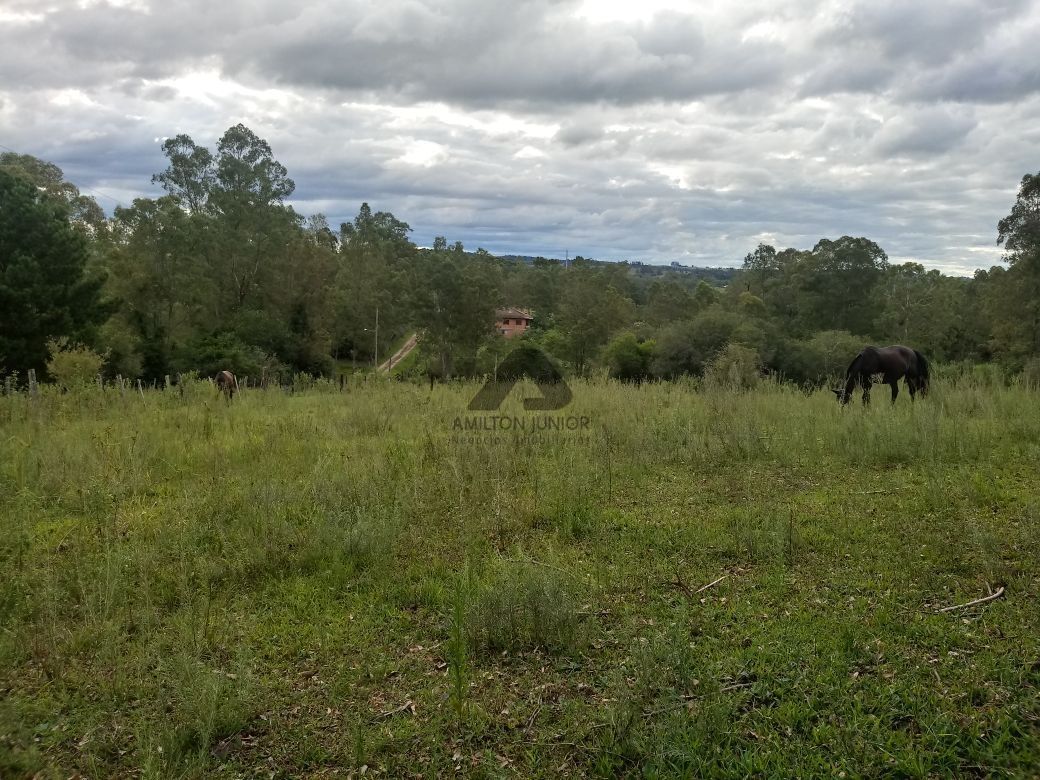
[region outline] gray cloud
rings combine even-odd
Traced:
[[[760,0],[734,11],[721,4],[693,3],[687,13],[672,2],[639,17],[625,4],[617,18],[589,19],[579,0],[492,4],[476,0],[397,0],[377,6],[357,0],[322,0],[300,5],[269,0],[74,0],[5,0],[0,11],[0,144],[55,161],[78,183],[121,200],[157,193],[149,177],[163,166],[160,139],[183,131],[211,146],[227,126],[242,121],[268,140],[297,183],[294,204],[301,212],[324,211],[334,224],[352,217],[362,199],[411,223],[421,244],[440,234],[494,251],[584,254],[608,258],[734,264],[759,241],[808,247],[821,237],[861,233],[878,241],[893,257],[961,271],[996,261],[995,222],[1009,210],[1021,175],[1039,168],[1040,71],[1032,48],[1040,32],[1040,4],[1018,0],[799,2],[777,8]]]
[[[945,107],[929,106],[924,108],[908,110],[888,122],[880,129],[875,138],[876,149],[880,155],[897,157],[922,155],[937,156],[946,153],[961,143],[976,126],[976,120],[965,111],[954,111]]]

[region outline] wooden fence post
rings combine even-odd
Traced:
[[[125,397],[125,391],[124,380],[121,374],[117,374],[116,381],[119,388],[120,393],[121,397]]]
[[[30,395],[34,397],[38,396],[39,391],[35,369],[30,368],[28,371],[28,386]]]
[[[4,380],[4,391],[5,395],[12,395],[12,380],[10,376],[6,376]]]
[[[103,391],[104,387],[102,374],[101,376],[100,372],[96,377],[96,382],[99,390]]]
[[[164,386],[167,391],[172,387],[171,376],[169,375],[165,375],[164,380]]]
[[[137,379],[137,388],[142,399],[144,398],[142,383],[140,379]]]

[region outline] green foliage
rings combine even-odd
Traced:
[[[659,337],[653,367],[655,375],[665,378],[674,378],[683,374],[700,375],[709,362],[730,343],[740,344],[757,350],[765,343],[765,333],[753,323],[745,320],[738,314],[715,305],[701,313],[687,323],[679,323],[663,330]]]
[[[660,326],[677,321],[690,318],[695,314],[702,299],[697,299],[684,285],[673,279],[651,282],[647,295],[646,315],[649,322],[656,326]]]
[[[499,297],[498,269],[490,260],[479,256],[472,256],[456,250],[441,249],[422,255],[414,272],[419,275],[412,293],[414,322],[421,323],[425,333],[424,342],[439,355],[441,376],[449,377],[457,374],[471,376],[477,373],[477,360],[480,347],[492,337],[495,312]]]
[[[578,638],[578,601],[581,590],[572,578],[554,569],[522,561],[496,560],[475,588],[466,618],[468,641],[476,650],[488,653],[536,648],[557,652],[573,647]]]
[[[100,300],[101,280],[86,276],[89,248],[86,236],[70,226],[68,208],[35,187],[31,182],[0,167],[0,371],[27,371],[30,367],[42,372],[47,359],[47,341],[62,336],[86,343],[93,343],[94,327],[108,315]]]
[[[803,385],[818,386],[828,381],[835,381],[844,375],[847,367],[867,342],[864,338],[844,331],[821,331],[806,341],[787,341],[777,350],[771,368],[784,379]]]
[[[758,354],[755,350],[739,344],[729,344],[712,359],[705,370],[705,381],[707,386],[734,391],[749,390],[757,386],[761,378],[762,367]]]
[[[504,361],[499,364],[496,376],[499,381],[518,380],[528,378],[535,382],[548,383],[557,382],[562,374],[557,365],[546,355],[544,351],[531,344],[520,343],[509,349]]]
[[[55,204],[65,212],[71,225],[88,237],[102,238],[107,231],[106,219],[103,211],[94,198],[82,195],[75,185],[65,180],[62,170],[56,165],[28,155],[22,155],[12,152],[0,152],[0,170],[26,181],[51,202]]]
[[[767,310],[776,318],[787,335],[805,336],[818,329],[841,329],[862,333],[871,333],[877,308],[878,287],[888,272],[887,256],[881,248],[868,239],[845,236],[836,240],[823,239],[810,251],[786,250],[779,252],[764,244],[744,260],[744,281],[750,292],[762,299]]]
[[[82,389],[94,385],[106,361],[106,357],[98,354],[86,346],[70,344],[66,337],[49,340],[47,346],[50,357],[47,363],[47,374],[58,384],[68,390]]]
[[[1040,354],[1040,215],[1040,174],[1024,176],[1010,214],[998,223],[998,242],[1007,248],[1008,268],[995,267],[988,272],[976,273],[975,282],[982,289],[983,307],[992,332],[991,348],[1010,369],[1021,369],[1027,360]]]
[[[566,341],[565,354],[577,374],[581,375],[585,373],[593,357],[607,342],[613,333],[630,323],[634,312],[632,301],[619,290],[619,282],[608,270],[594,268],[588,265],[578,264],[576,260],[561,299],[558,320]]]
[[[1010,214],[998,222],[998,244],[1005,246],[1009,254],[1009,260],[1013,265],[1021,263],[1037,263],[1040,258],[1040,174],[1025,174],[1021,182],[1020,188]]]
[[[8,222],[21,226],[51,220],[49,229],[7,230],[0,290],[0,370],[43,369],[47,338],[61,336],[110,351],[108,372],[159,380],[170,372],[231,361],[245,367],[333,375],[338,366],[383,363],[394,345],[416,332],[424,338],[410,374],[452,377],[494,374],[505,349],[492,326],[497,306],[519,306],[536,314],[528,338],[580,377],[602,371],[624,378],[699,376],[727,344],[755,349],[765,369],[802,384],[818,384],[868,343],[912,345],[935,362],[997,359],[1008,372],[1017,373],[1040,351],[1040,242],[1036,216],[1040,176],[1025,176],[1010,214],[998,224],[998,241],[1007,248],[1008,268],[996,267],[969,280],[941,275],[917,263],[890,264],[883,249],[865,237],[822,238],[809,250],[758,245],[738,273],[595,262],[577,255],[570,264],[544,258],[498,258],[437,236],[431,250],[416,247],[407,222],[362,202],[357,215],[334,232],[323,214],[301,217],[287,203],[296,186],[266,141],[241,124],[228,128],[211,149],[181,133],[163,142],[167,167],[152,178],[167,194],[118,208],[110,220],[50,163],[14,153],[0,154]],[[834,332],[857,334],[831,345],[824,343]]]
[[[196,371],[203,376],[215,376],[219,371],[229,370],[239,376],[251,376],[257,378],[264,376],[272,378],[289,372],[288,367],[255,345],[248,344],[232,333],[224,332],[199,337],[185,345],[180,354],[173,361],[174,369],[178,372]]]
[[[607,346],[604,351],[604,360],[609,370],[610,377],[624,381],[640,381],[649,378],[651,366],[655,349],[655,344],[652,340],[640,342],[634,333],[627,331],[615,337]]]

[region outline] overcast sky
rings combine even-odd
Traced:
[[[760,242],[809,249],[819,238],[861,234],[877,241],[895,262],[910,259],[953,273],[999,263],[995,223],[1009,212],[1022,175],[1040,170],[1040,0],[877,0],[830,2],[680,2],[676,0],[526,0],[506,3],[487,0],[311,0],[0,0],[0,145],[55,162],[79,185],[128,204],[133,197],[158,195],[149,177],[164,167],[161,139],[183,132],[211,148],[225,129],[241,121],[266,140],[297,183],[292,204],[304,214],[324,212],[334,226],[355,215],[362,200],[411,224],[415,242],[428,246],[435,235],[500,252],[733,266]]]

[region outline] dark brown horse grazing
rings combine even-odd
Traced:
[[[238,388],[237,378],[234,373],[228,370],[223,370],[218,373],[215,378],[216,385],[219,391],[224,394],[225,398],[230,402]]]
[[[844,388],[832,390],[843,405],[849,402],[854,388],[858,383],[863,389],[863,404],[869,403],[869,394],[874,377],[880,375],[881,381],[891,386],[891,401],[895,403],[898,393],[898,380],[905,377],[912,401],[919,390],[925,396],[929,387],[929,366],[923,355],[913,349],[899,345],[880,348],[868,345],[858,354],[847,369]]]

